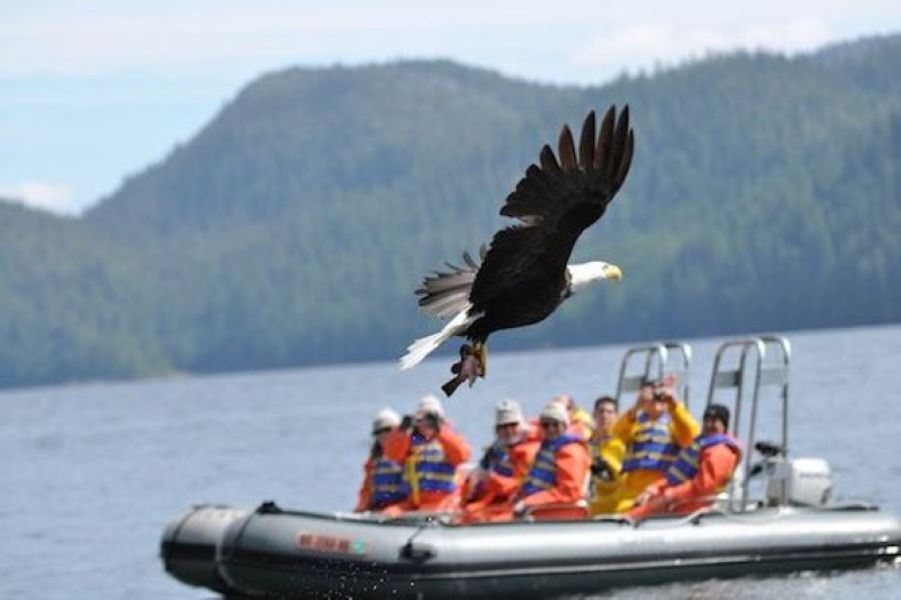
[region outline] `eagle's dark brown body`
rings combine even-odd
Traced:
[[[627,175],[633,154],[634,138],[629,125],[628,106],[617,119],[615,106],[607,111],[597,137],[594,111],[584,121],[577,151],[570,129],[564,125],[558,143],[559,161],[548,145],[542,148],[538,165],[532,164],[505,202],[499,214],[518,219],[520,223],[497,231],[486,251],[481,252],[481,265],[464,253],[465,268],[449,265],[451,270],[426,277],[418,291],[422,309],[441,318],[452,318],[447,327],[437,334],[415,341],[401,360],[402,368],[411,367],[451,336],[463,336],[480,347],[494,331],[525,326],[541,321],[551,314],[568,295],[567,264],[580,233],[601,217]]]

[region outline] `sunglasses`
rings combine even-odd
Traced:
[[[375,436],[390,432],[392,430],[389,426],[388,428],[384,428],[373,431],[373,435],[375,435]]]
[[[506,423],[504,424],[496,425],[494,430],[498,431],[510,429],[514,429],[518,427],[518,423]]]
[[[541,422],[539,424],[541,428],[545,429],[558,426],[559,424],[555,421],[539,421]]]

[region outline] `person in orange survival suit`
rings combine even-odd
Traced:
[[[387,435],[384,445],[384,453],[386,457],[404,465],[404,478],[409,487],[409,495],[405,503],[385,511],[389,514],[398,514],[404,511],[448,511],[456,509],[459,502],[458,487],[456,483],[456,468],[470,458],[470,449],[464,438],[453,430],[446,418],[440,401],[436,396],[428,395],[421,399],[414,417],[405,416],[399,429]]]
[[[741,457],[740,445],[736,439],[728,434],[729,412],[726,407],[718,404],[709,404],[703,415],[702,433],[687,447],[682,450],[666,474],[666,479],[650,486],[636,499],[636,507],[629,511],[628,516],[638,519],[655,514],[687,514],[710,505],[715,495],[724,489],[731,479]]]
[[[670,389],[652,382],[646,382],[640,389],[635,405],[621,415],[611,431],[624,442],[626,449],[621,472],[622,476],[616,508],[616,512],[626,512],[634,506],[636,498],[650,485],[662,480],[681,449],[691,444],[699,432],[699,426],[683,403],[677,400]]]
[[[373,441],[369,457],[364,467],[364,479],[358,494],[358,500],[353,512],[382,511],[406,501],[409,491],[403,476],[403,465],[384,457],[383,444],[389,433],[397,429],[401,423],[401,416],[391,408],[385,408],[378,413],[372,423],[372,431]]]
[[[541,513],[540,518],[571,518],[584,516],[584,511],[573,508],[552,509],[550,505],[575,503],[584,498],[585,486],[590,466],[590,456],[585,440],[566,431],[570,424],[568,412],[560,402],[550,402],[540,413],[539,422],[543,432],[543,441],[516,496],[512,511],[513,516],[522,516],[527,510],[546,506],[550,507]]]
[[[512,400],[502,400],[496,407],[495,424],[496,440],[486,451],[477,468],[471,474],[463,496],[464,505],[461,520],[465,522],[478,522],[510,519],[510,498],[518,491],[521,482],[526,476],[539,447],[539,441],[530,433],[519,404]]]
[[[566,432],[587,442],[592,435],[594,424],[593,418],[582,409],[577,407],[572,396],[566,393],[555,395],[550,401],[550,403],[557,403],[561,405],[568,414],[569,424]],[[540,417],[533,417],[528,420],[528,424],[533,438],[539,440],[543,439],[543,433],[539,425]]]
[[[575,401],[572,395],[567,393],[563,393],[554,397],[551,401],[559,403],[566,409],[569,419],[568,433],[578,436],[587,441],[591,438],[595,424],[594,420],[591,414],[576,405]]]

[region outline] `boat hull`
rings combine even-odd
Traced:
[[[220,593],[229,593],[233,589],[221,576],[216,555],[217,547],[222,540],[226,528],[234,522],[247,516],[250,512],[225,506],[197,505],[188,510],[168,525],[164,531],[161,543],[161,554],[165,570],[178,580],[193,586],[204,587]]]
[[[739,515],[709,514],[683,519],[651,519],[636,526],[619,520],[571,521],[448,526],[433,522],[386,522],[349,516],[282,511],[270,505],[248,515],[233,514],[216,547],[214,569],[220,591],[293,598],[441,598],[514,596],[532,598],[595,592],[614,587],[797,571],[863,567],[886,561],[896,561],[901,540],[901,524],[890,515],[861,507],[838,509],[764,509]],[[176,538],[168,539],[170,553],[178,547]],[[205,586],[197,575],[189,583]],[[191,572],[209,574],[210,569],[195,569]],[[169,569],[174,576],[187,570]]]

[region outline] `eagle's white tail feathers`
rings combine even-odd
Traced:
[[[449,321],[442,330],[436,333],[416,340],[407,348],[407,352],[399,361],[401,370],[410,369],[419,363],[442,344],[455,335],[465,332],[470,325],[481,317],[483,313],[469,314],[469,309],[473,306],[469,303]]]

